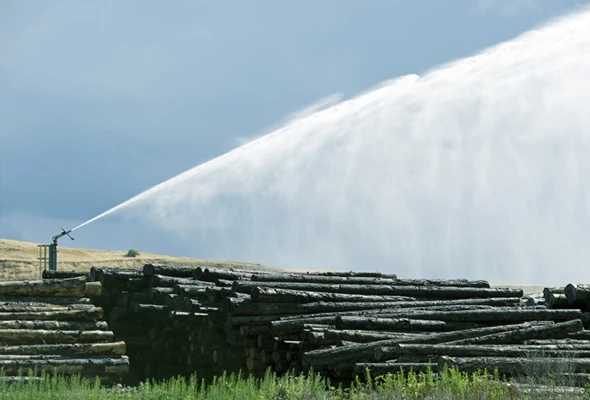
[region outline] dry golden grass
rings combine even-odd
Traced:
[[[124,256],[127,251],[77,249],[58,246],[58,270],[66,270],[87,271],[94,266],[127,267],[135,267],[139,268],[148,263],[159,264],[196,266],[201,265],[214,266],[222,268],[235,268],[257,270],[280,269],[256,264],[226,261],[214,261],[145,253],[141,252],[138,257],[132,258]],[[4,239],[0,239],[0,280],[36,279],[40,277],[40,273],[37,244],[28,242]]]

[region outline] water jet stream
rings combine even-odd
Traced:
[[[211,257],[250,260],[286,267],[382,270],[409,276],[484,278],[503,281],[551,279],[590,279],[590,155],[590,7],[478,54],[437,68],[420,77],[404,76],[362,95],[300,119],[283,128],[174,177],[77,226],[73,231],[110,214],[120,213],[177,234],[189,249],[198,245]]]

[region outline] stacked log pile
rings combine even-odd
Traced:
[[[109,330],[108,325],[102,321],[103,311],[91,303],[88,296],[100,294],[101,284],[87,283],[83,276],[65,279],[49,279],[33,281],[0,281],[0,368],[7,377],[16,376],[20,373],[27,374],[31,371],[39,374],[43,372],[70,375],[79,375],[92,379],[98,377],[104,382],[117,382],[128,371],[129,363],[126,353],[125,343],[115,341],[113,332]]]
[[[559,360],[568,358],[577,372],[587,373],[584,360],[590,360],[590,335],[584,329],[581,310],[576,308],[553,309],[544,304],[522,304],[522,289],[492,288],[487,281],[401,279],[392,274],[368,273],[278,273],[220,269],[147,265],[141,270],[126,270],[94,267],[88,279],[103,283],[103,293],[93,301],[101,306],[117,340],[125,340],[132,369],[141,378],[164,378],[195,373],[206,379],[222,372],[247,371],[256,376],[262,375],[269,366],[278,373],[306,371],[310,368],[336,380],[349,381],[371,369],[373,375],[411,369],[418,371],[429,368],[435,371],[442,365],[457,366],[465,370],[490,367],[510,375],[525,371],[536,360],[530,355],[541,353]]]
[[[142,380],[147,378],[164,379],[176,376],[187,376],[196,371],[200,377],[213,376],[213,368],[198,370],[198,366],[214,367],[212,352],[221,346],[213,344],[220,342],[218,334],[208,330],[208,312],[215,310],[210,306],[208,288],[216,285],[191,278],[194,268],[182,267],[163,267],[147,265],[144,269],[126,269],[99,267],[92,267],[89,276],[90,281],[99,281],[104,287],[101,295],[93,299],[94,303],[101,306],[105,311],[105,319],[113,330],[116,338],[126,343],[131,364],[130,371],[137,380]],[[201,348],[209,357],[206,363],[201,362]]]

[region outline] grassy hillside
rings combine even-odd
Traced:
[[[104,250],[96,250],[69,248],[60,246],[58,256],[58,270],[74,270],[87,271],[93,266],[134,267],[140,267],[148,263],[157,263],[173,265],[210,265],[215,264],[220,267],[231,267],[247,269],[276,269],[271,267],[241,262],[215,261],[169,256],[142,252],[137,258],[124,257],[126,251]],[[36,279],[40,276],[39,263],[37,259],[37,243],[0,239],[0,280]]]

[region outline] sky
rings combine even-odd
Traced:
[[[292,115],[315,104],[353,96],[385,81],[405,74],[420,74],[438,65],[471,55],[485,48],[514,37],[590,1],[554,0],[399,0],[203,1],[145,2],[140,0],[88,2],[72,1],[0,0],[0,237],[45,243],[62,227],[72,227],[177,174],[223,154],[250,139],[271,131]],[[162,241],[156,232],[139,232],[132,226],[120,226],[119,236],[128,238],[119,247],[141,247],[164,253],[181,255],[182,250]],[[106,229],[80,231],[68,247],[111,248]]]

